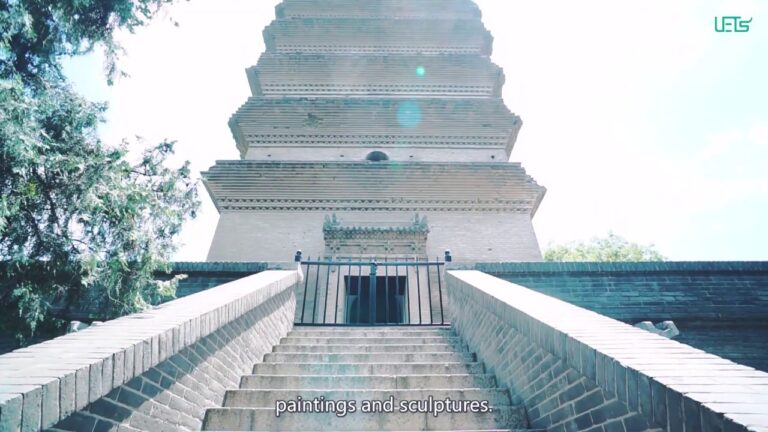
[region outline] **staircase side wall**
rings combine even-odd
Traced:
[[[768,427],[768,405],[755,403],[754,396],[768,392],[768,374],[732,362],[675,341],[639,329],[596,313],[478,271],[450,271],[447,276],[450,295],[449,317],[457,331],[500,382],[510,389],[514,402],[525,404],[531,425],[553,431],[635,431],[656,430],[692,432],[763,430],[749,427]]]
[[[226,388],[238,387],[241,375],[249,373],[292,327],[295,307],[294,286],[299,278],[295,271],[266,271],[164,304],[145,313],[131,315],[1,356],[0,361],[0,431],[34,431],[44,429],[65,431],[104,430],[137,431],[141,430],[164,431],[200,430],[206,408],[221,406]]]

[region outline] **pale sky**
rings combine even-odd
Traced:
[[[521,162],[531,176],[548,190],[533,223],[542,246],[604,235],[610,230],[635,242],[653,245],[671,260],[768,260],[768,2],[699,0],[611,1],[476,0],[482,11],[484,23],[494,37],[493,61],[505,70],[504,100],[509,109],[522,117],[524,124],[510,160]],[[131,75],[107,88],[98,54],[69,61],[67,71],[79,91],[92,100],[107,101],[110,106],[101,136],[109,143],[140,134],[150,144],[165,138],[177,140],[177,161],[190,160],[196,176],[219,160],[240,157],[226,122],[250,94],[244,69],[255,63],[264,49],[261,31],[274,17],[275,0],[190,0],[167,9],[167,13],[133,35],[120,36],[127,52],[118,65]],[[184,228],[177,260],[204,261],[219,216],[201,184],[202,214]],[[753,18],[749,33],[715,33],[714,18],[725,14]],[[181,24],[173,27],[170,17]]]

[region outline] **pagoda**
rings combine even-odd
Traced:
[[[204,174],[204,183],[221,215],[208,256],[209,261],[288,261],[299,248],[310,257],[379,256],[436,257],[451,248],[456,261],[541,261],[541,253],[531,221],[545,192],[518,164],[509,161],[522,121],[505,107],[501,94],[505,74],[490,59],[493,38],[482,23],[480,10],[471,0],[285,0],[276,7],[276,18],[263,32],[266,49],[255,66],[246,69],[252,95],[228,122],[242,159],[219,161]]]

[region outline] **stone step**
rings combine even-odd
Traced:
[[[482,363],[474,362],[409,363],[372,363],[320,364],[314,363],[259,363],[253,366],[253,374],[282,375],[333,375],[337,376],[352,375],[367,375],[426,374],[430,375],[439,374],[484,374],[484,367]]]
[[[273,363],[411,363],[409,362],[422,363],[463,362],[476,362],[474,353],[432,352],[408,353],[289,353],[278,352],[280,353],[267,353],[264,357],[264,362]]]
[[[419,326],[409,327],[405,326],[391,327],[307,327],[297,326],[288,335],[289,337],[293,336],[304,337],[367,337],[375,338],[392,337],[457,337],[456,333],[449,327],[432,326],[426,327]]]
[[[456,374],[448,375],[437,374],[433,375],[346,375],[342,376],[332,375],[247,375],[242,377],[239,389],[391,389],[454,389],[477,388],[492,388],[496,386],[495,376],[488,374]]]
[[[327,401],[355,401],[359,404],[365,400],[387,400],[392,396],[395,400],[395,404],[402,400],[412,400],[425,401],[430,397],[434,400],[444,400],[448,398],[455,401],[467,400],[486,401],[491,405],[507,406],[511,404],[509,393],[505,388],[468,388],[466,389],[390,389],[382,390],[360,389],[335,390],[295,389],[264,390],[260,389],[247,389],[227,390],[224,398],[223,407],[236,408],[275,408],[277,401],[285,401],[296,400],[299,396],[304,400],[310,400],[323,397]]]
[[[320,327],[296,327],[269,353],[264,356],[264,362],[253,366],[253,375],[242,376],[239,389],[227,390],[222,407],[207,409],[202,430],[290,430],[301,431],[396,430],[405,431],[428,430],[490,432],[494,431],[529,432],[524,408],[512,405],[508,389],[498,388],[494,375],[485,373],[484,367],[451,328],[444,326],[414,327]],[[443,403],[447,398],[456,403],[475,401],[491,408],[489,412],[481,413],[465,412],[457,413],[399,412],[401,400],[424,405],[427,401]],[[277,407],[295,402],[298,398],[315,406],[314,402],[356,407],[357,411],[341,413],[331,412],[283,412],[277,415]],[[394,412],[362,412],[364,401],[385,401],[394,400]]]
[[[284,413],[277,417],[274,408],[215,408],[207,410],[203,425],[203,430],[253,431],[258,430],[308,431],[378,431],[387,430],[408,431],[431,430],[457,431],[466,430],[480,431],[520,429],[525,427],[525,414],[521,408],[510,406],[494,406],[489,413],[441,413],[437,417],[427,413],[364,413],[359,410],[341,417],[334,412],[318,413]]]
[[[294,330],[288,333],[287,337],[337,337],[376,338],[409,337],[448,337],[453,338],[458,336],[452,332],[434,331],[399,331],[395,330],[389,331],[362,331],[358,330],[334,331],[315,331],[309,332],[301,330],[299,331]]]
[[[459,345],[463,344],[460,338],[456,337],[441,336],[435,337],[332,337],[308,337],[291,336],[280,339],[280,345],[298,345],[313,344],[317,345],[368,344],[393,345],[404,344],[404,345],[423,344],[438,344],[442,343],[446,344]]]
[[[428,352],[443,353],[448,352],[452,353],[468,351],[466,347],[462,345],[440,344],[387,345],[375,344],[360,344],[356,345],[342,344],[340,345],[277,345],[273,348],[273,352],[284,353],[359,353],[363,352],[378,353],[415,353]]]

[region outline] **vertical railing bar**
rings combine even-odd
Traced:
[[[327,321],[328,297],[328,289],[331,266],[335,264],[331,260],[327,265],[325,289],[324,304],[323,323],[327,325]]]
[[[349,302],[349,298],[351,293],[346,291],[351,290],[352,281],[352,277],[351,266],[352,258],[348,256],[348,273],[345,279],[345,307],[344,311],[347,324],[351,324],[351,312]],[[349,312],[349,316],[347,316],[347,312]]]
[[[400,284],[399,283],[399,265],[395,263],[395,274],[396,292],[399,293]],[[408,288],[406,283],[406,299],[409,299],[408,298]],[[409,303],[408,300],[405,302],[407,303],[407,307],[409,307]],[[409,320],[410,322],[410,313],[408,313]]]
[[[317,269],[315,278],[316,280],[314,297],[313,301],[312,318],[312,323],[314,324],[315,322],[316,310],[319,287],[320,264],[318,262],[317,267]]]
[[[385,323],[388,324],[392,321],[390,321],[389,307],[390,293],[388,283],[388,266],[384,265],[385,271],[385,314],[386,312],[385,319]],[[385,264],[387,262],[387,258],[385,255],[384,260]]]
[[[445,324],[444,317],[443,303],[442,296],[441,277],[440,272],[441,274],[441,269],[439,259],[438,257],[436,260],[437,275],[438,281],[438,288],[440,307],[440,311],[441,325]]]
[[[360,264],[362,257],[358,261],[358,287],[357,285],[358,290],[357,303],[358,304],[357,311],[357,322],[359,325],[362,321],[361,316],[362,290],[362,264]]]
[[[302,309],[301,319],[300,322],[304,323],[305,310],[306,306],[307,296],[308,283],[309,279],[310,265],[306,264],[305,283],[303,300]],[[308,256],[307,260],[311,259]]]
[[[336,296],[334,312],[334,324],[338,324],[339,304],[339,295],[341,266],[342,266],[341,262],[339,262],[337,270],[337,275]]]
[[[430,263],[428,258],[427,257],[426,263],[428,291],[428,304],[430,320],[430,324],[434,324],[433,314],[432,307],[431,286],[430,273]]]
[[[418,263],[415,263],[416,272],[417,290],[418,307],[419,315],[419,324],[423,324],[421,306],[420,282],[420,278],[419,267]]]
[[[375,259],[371,264],[369,274],[369,324],[373,326],[377,324],[377,285],[376,281],[377,275],[377,265]]]

